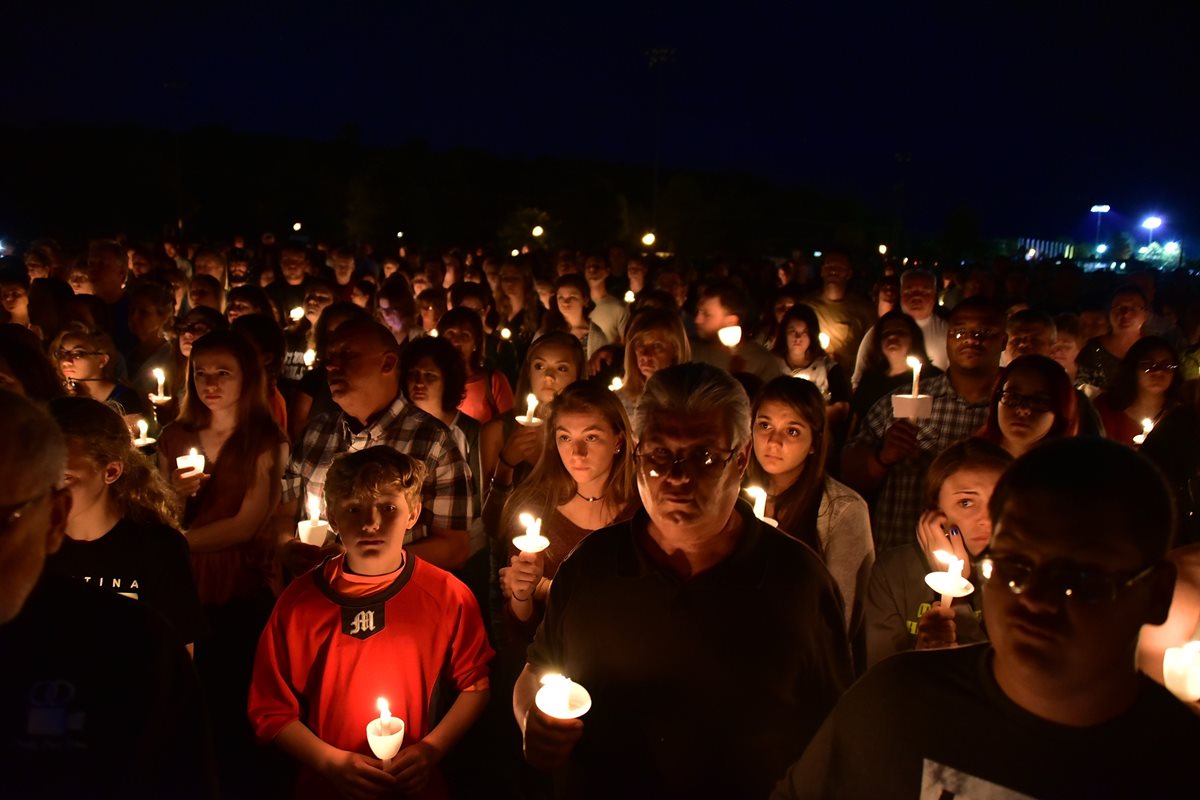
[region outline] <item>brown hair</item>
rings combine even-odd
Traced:
[[[388,446],[378,445],[360,451],[339,455],[332,463],[327,473],[324,487],[325,503],[327,508],[344,499],[361,496],[374,496],[393,491],[402,494],[411,507],[420,500],[422,486],[425,476],[425,465],[415,459]]]
[[[626,333],[624,385],[627,396],[635,400],[641,396],[645,385],[645,380],[637,366],[636,348],[642,338],[647,334],[653,332],[662,332],[672,339],[675,347],[674,359],[673,363],[683,363],[691,360],[690,346],[681,317],[677,312],[656,308],[647,308],[634,314]]]
[[[924,486],[924,496],[925,508],[930,510],[937,509],[942,485],[950,476],[965,469],[990,469],[1003,473],[1013,461],[1012,455],[998,445],[977,437],[972,437],[953,444],[937,456],[927,470]]]

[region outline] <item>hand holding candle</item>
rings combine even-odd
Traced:
[[[920,395],[919,390],[920,375],[922,364],[920,359],[911,355],[907,357],[906,362],[913,372],[912,395],[892,394],[893,416],[898,419],[910,419],[915,420],[932,416],[932,397],[928,395]]]
[[[382,768],[385,772],[390,769],[391,761],[402,745],[405,727],[404,721],[392,716],[386,698],[380,697],[377,701],[377,706],[380,716],[367,724],[366,731],[369,745],[374,755],[382,761]]]
[[[189,469],[190,471],[180,476],[183,478],[190,478],[200,473],[204,473],[205,463],[205,456],[199,453],[196,448],[191,448],[187,455],[177,457],[176,464],[178,469]]]
[[[925,582],[932,589],[941,595],[941,603],[943,608],[950,608],[952,603],[953,599],[970,595],[974,590],[974,586],[963,577],[964,561],[945,551],[939,550],[934,552],[934,556],[940,562],[947,565],[946,571],[935,571],[926,575]]]
[[[514,537],[513,542],[520,552],[534,554],[539,553],[548,548],[550,543],[547,537],[541,536],[542,519],[534,516],[527,512],[522,512],[517,519],[525,528],[525,534]]]

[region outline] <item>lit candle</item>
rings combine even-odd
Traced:
[[[525,528],[525,534],[514,537],[513,542],[520,552],[534,554],[541,552],[548,548],[550,544],[548,538],[541,535],[542,520],[527,512],[522,512],[517,519]]]
[[[921,360],[915,356],[909,355],[906,360],[907,365],[913,370],[913,376],[912,391],[911,396],[915,398],[919,395],[919,377],[922,365]]]
[[[512,335],[511,330],[507,327],[502,327],[499,332],[501,338],[505,340],[510,340]]]
[[[312,349],[306,349],[303,355],[303,362],[306,368],[311,370],[315,362],[316,352]]]
[[[404,721],[391,715],[387,699],[380,696],[377,701],[377,706],[380,716],[367,724],[366,731],[369,745],[374,755],[382,761],[382,768],[386,771],[390,769],[392,759],[399,750],[402,744],[405,728]]]
[[[136,423],[138,431],[138,436],[133,440],[133,445],[138,448],[145,447],[156,442],[156,439],[147,436],[149,427],[146,419],[138,419]]]
[[[429,335],[434,338],[437,338],[439,335],[438,331],[435,327],[429,331]]]
[[[818,339],[822,350],[826,352],[829,348],[831,343],[831,338],[829,334],[824,331],[820,331]]]
[[[612,391],[619,391],[623,386],[623,380],[619,377],[614,377],[608,387]]]
[[[777,521],[771,518],[765,516],[767,496],[767,492],[762,488],[758,486],[750,486],[744,490],[753,500],[753,512],[758,519],[774,527],[778,526]]]
[[[945,551],[937,550],[933,554],[936,559],[947,566],[946,571],[937,571],[926,574],[925,583],[936,592],[940,593],[942,607],[950,608],[954,598],[969,596],[974,590],[974,586],[962,576],[965,565],[964,561]]]
[[[628,304],[632,304],[635,300],[635,293],[631,290],[627,290],[624,295],[624,302]]]
[[[560,674],[548,673],[541,677],[541,687],[535,696],[535,704],[539,710],[551,717],[559,719],[574,719],[584,715],[590,709],[592,701],[588,692],[583,686]]]
[[[1200,641],[1191,641],[1180,647],[1172,647],[1165,650],[1163,669],[1165,686],[1178,697],[1186,702],[1200,702]]]
[[[1144,418],[1141,423],[1142,425],[1142,432],[1134,436],[1132,440],[1136,445],[1142,445],[1149,433],[1153,430],[1154,426],[1153,420],[1149,418]]]
[[[203,473],[205,466],[205,456],[199,453],[196,448],[191,448],[187,455],[176,457],[177,468],[182,469],[189,469],[190,471],[182,475],[183,478],[189,478],[194,476],[199,473]]]
[[[740,343],[742,335],[742,330],[740,325],[722,327],[718,332],[718,337],[720,342],[727,347],[734,348]]]
[[[289,314],[290,318],[293,322],[299,322],[304,316],[304,308],[300,306],[292,308]]]
[[[157,405],[162,404],[171,399],[165,393],[165,374],[163,369],[157,367],[152,369],[152,373],[157,383],[157,390],[155,394],[150,397],[151,401]]]
[[[536,427],[542,425],[542,420],[535,416],[534,413],[538,404],[538,399],[535,393],[531,393],[527,395],[527,413],[524,415],[518,415],[515,419],[521,425],[527,427]]]
[[[324,544],[329,528],[329,523],[320,519],[320,497],[314,493],[308,493],[307,504],[308,519],[299,521],[297,533],[303,543],[320,547]]]

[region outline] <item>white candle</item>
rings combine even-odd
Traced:
[[[1153,430],[1154,426],[1153,420],[1149,418],[1144,418],[1141,423],[1142,425],[1142,432],[1133,437],[1132,441],[1139,446],[1143,444],[1149,433]]]
[[[765,516],[767,493],[764,489],[758,486],[750,486],[744,490],[753,500],[753,512],[758,519],[774,527],[778,527],[778,522],[774,519]]]
[[[292,308],[289,314],[290,319],[294,322],[299,322],[304,316],[304,308],[300,306]]]
[[[519,515],[518,520],[525,528],[525,534],[514,537],[513,542],[520,552],[534,554],[541,552],[548,548],[550,544],[548,538],[541,535],[542,519],[534,516],[526,511]]]
[[[819,342],[822,350],[826,352],[829,348],[831,343],[831,338],[829,334],[822,330],[819,334]]]
[[[151,371],[157,382],[157,390],[156,394],[161,397],[164,396],[165,374],[161,368],[155,368]]]
[[[933,553],[934,557],[940,562],[947,565],[947,569],[943,571],[937,571],[927,574],[925,578],[926,584],[935,591],[940,593],[942,607],[950,608],[954,598],[969,596],[974,590],[974,586],[962,576],[965,565],[964,561],[945,551],[939,550]]]
[[[391,715],[387,699],[380,696],[377,701],[377,706],[380,716],[368,724],[366,729],[369,746],[376,757],[382,760],[382,767],[385,771],[390,769],[391,761],[402,745],[405,727],[404,721]]]
[[[1191,641],[1181,647],[1169,647],[1164,654],[1164,685],[1178,697],[1186,702],[1200,702],[1200,641]]]
[[[912,397],[916,398],[919,394],[919,377],[922,365],[920,359],[914,356],[908,356],[906,360],[907,365],[913,370]]]
[[[542,420],[536,417],[534,414],[538,404],[537,394],[531,393],[526,397],[527,405],[527,413],[524,415],[517,415],[516,420],[520,425],[528,427],[536,427],[542,425]]]
[[[623,386],[623,380],[619,377],[614,377],[608,387],[612,391],[619,391]]]
[[[192,448],[187,455],[176,457],[177,468],[182,469],[190,469],[190,471],[182,475],[183,478],[189,478],[199,473],[203,473],[205,466],[205,456],[199,453],[196,448]]]
[[[320,497],[316,494],[309,492],[306,505],[309,519],[298,522],[297,534],[301,541],[308,545],[320,546],[324,544],[329,528],[329,523],[320,519]]]
[[[584,715],[591,707],[591,697],[584,687],[561,674],[547,673],[541,679],[541,687],[535,696],[535,703],[538,709],[549,716],[559,719],[574,719]]]
[[[148,433],[148,424],[146,420],[142,419],[138,419],[136,424],[138,429],[138,439],[145,439]]]
[[[740,325],[722,327],[718,332],[718,337],[721,343],[727,347],[734,348],[740,343],[742,335],[742,330]]]

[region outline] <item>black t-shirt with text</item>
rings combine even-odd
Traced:
[[[196,642],[204,630],[203,614],[191,572],[187,542],[178,531],[162,524],[138,524],[126,518],[119,521],[108,533],[96,540],[82,541],[66,538],[60,550],[47,561],[46,570],[48,574],[74,579],[84,584],[138,600],[162,615],[178,633],[182,643]]]

